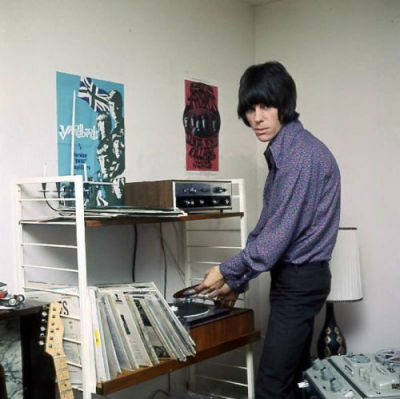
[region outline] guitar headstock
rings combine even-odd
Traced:
[[[45,345],[45,352],[53,358],[55,370],[56,373],[60,399],[74,399],[70,379],[66,357],[63,348],[63,344],[64,326],[60,316],[62,306],[60,302],[52,302],[49,306],[47,311],[43,312],[42,315],[48,319],[46,324],[46,320],[42,320],[47,326],[47,333],[42,332],[46,329],[42,327],[41,339],[45,337],[45,342],[39,340],[39,344]]]
[[[45,346],[45,351],[53,357],[58,356],[64,355],[63,342],[64,326],[60,317],[60,314],[62,306],[60,302],[52,302],[49,307],[48,312],[47,328],[47,332]]]

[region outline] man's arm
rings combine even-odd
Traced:
[[[244,249],[232,258],[221,264],[220,271],[231,288],[237,291],[244,287],[249,280],[255,277],[260,273],[271,269],[295,240],[299,224],[308,225],[312,222],[314,205],[310,199],[315,197],[319,181],[313,175],[311,156],[298,161],[289,169],[279,170],[275,178],[273,191],[266,207],[267,217],[264,225],[257,237],[248,243]]]

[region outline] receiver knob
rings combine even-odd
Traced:
[[[219,187],[215,187],[213,191],[216,193],[222,193],[228,190],[225,189],[227,188]]]

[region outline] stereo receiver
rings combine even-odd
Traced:
[[[147,181],[126,183],[125,188],[125,205],[132,206],[168,209],[180,208],[187,211],[208,210],[220,210],[232,208],[232,181],[184,180],[163,180],[161,181]]]

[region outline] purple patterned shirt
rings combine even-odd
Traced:
[[[278,261],[300,265],[304,263],[330,260],[332,251],[336,241],[340,214],[340,172],[334,157],[325,145],[304,128],[300,121],[293,121],[283,127],[278,134],[270,143],[265,153],[269,169],[269,173],[265,184],[263,198],[263,208],[257,224],[248,237],[246,247],[236,255],[220,265],[220,270],[229,285],[233,290],[241,292],[248,281],[262,272],[270,270]]]

